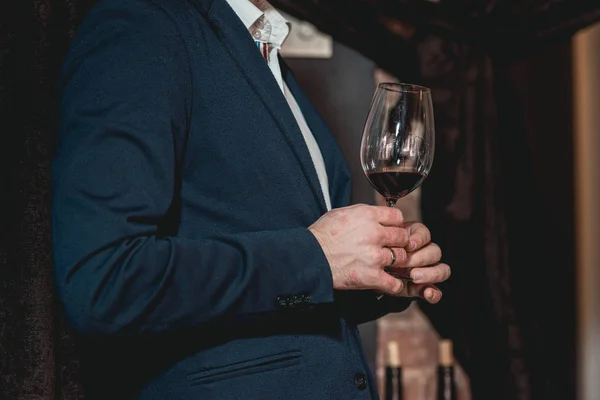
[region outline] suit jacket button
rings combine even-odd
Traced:
[[[354,382],[356,386],[359,390],[363,390],[367,388],[367,379],[365,374],[363,373],[356,373],[354,377]]]
[[[302,303],[301,296],[297,295],[293,295],[290,299],[290,305],[291,307],[295,307],[301,304]]]
[[[284,308],[288,306],[288,302],[286,297],[280,296],[278,296],[276,300],[277,307]]]

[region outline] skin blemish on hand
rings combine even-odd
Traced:
[[[352,288],[356,287],[361,283],[360,278],[358,274],[355,269],[351,269],[346,277],[345,281],[345,285],[348,287],[352,287]]]
[[[339,220],[340,224],[345,225],[349,224],[348,223],[348,217],[345,213],[340,215]]]

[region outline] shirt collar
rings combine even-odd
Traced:
[[[250,29],[253,24],[261,17],[263,16],[264,12],[262,11],[251,2],[248,0],[226,0],[230,6],[234,11],[247,29]]]
[[[266,0],[254,0],[260,6],[258,7],[249,0],[226,0],[230,6],[240,19],[249,31],[255,40],[270,43],[279,49],[289,34],[290,29],[289,22],[273,7]]]

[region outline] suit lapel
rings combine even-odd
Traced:
[[[295,155],[314,195],[319,204],[321,213],[326,212],[326,207],[314,165],[301,132],[282,92],[268,66],[245,27],[231,8],[224,0],[192,0],[196,7],[207,19],[219,39],[227,49],[245,78],[261,100],[267,110],[278,126]]]
[[[326,124],[308,99],[285,62],[280,57],[280,64],[283,78],[293,95],[301,109],[304,117],[313,134],[323,155],[329,183],[329,189],[331,201],[333,207],[339,207],[345,205],[349,202],[351,183],[349,169],[343,154],[335,138]]]

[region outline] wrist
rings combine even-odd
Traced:
[[[339,282],[342,282],[342,277],[340,273],[340,269],[336,267],[335,258],[331,249],[331,242],[325,233],[321,232],[318,228],[314,227],[309,227],[308,229],[312,234],[315,238],[321,249],[326,259],[329,266],[332,277],[333,288],[337,290],[338,289],[343,289],[343,287],[340,287]]]

